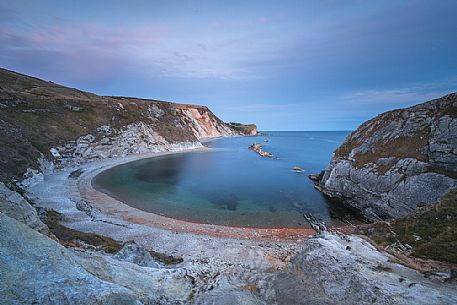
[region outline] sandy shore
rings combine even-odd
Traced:
[[[197,223],[174,219],[143,211],[129,206],[93,188],[91,181],[99,173],[117,165],[132,161],[118,160],[107,164],[102,164],[86,170],[78,179],[78,188],[83,199],[88,201],[103,214],[116,217],[130,223],[146,225],[153,227],[166,229],[180,232],[184,232],[222,237],[238,238],[254,240],[295,240],[314,234],[314,230],[309,228],[286,228],[280,229],[250,228],[234,227]],[[138,156],[135,160],[153,156]],[[199,149],[194,151],[200,151],[209,149]],[[163,155],[165,154],[155,154],[154,156]]]
[[[158,269],[169,278],[194,279],[193,293],[197,296],[215,294],[215,300],[228,293],[241,293],[255,290],[266,300],[278,300],[275,285],[278,273],[288,270],[294,277],[309,279],[307,269],[289,269],[291,258],[300,254],[303,249],[307,250],[305,256],[312,254],[313,258],[308,263],[315,261],[322,273],[314,271],[311,284],[322,289],[323,282],[334,281],[329,285],[339,285],[339,278],[355,280],[357,294],[366,281],[385,286],[384,293],[391,293],[391,286],[397,292],[400,288],[413,296],[412,289],[429,292],[432,287],[434,293],[443,286],[422,277],[419,273],[407,269],[408,277],[403,270],[396,274],[376,269],[380,260],[392,265],[392,270],[399,270],[404,267],[390,262],[391,258],[382,254],[362,239],[335,235],[327,235],[307,245],[302,243],[310,234],[309,230],[235,228],[191,223],[172,219],[134,209],[92,188],[91,181],[95,175],[111,167],[143,158],[165,155],[167,153],[129,156],[125,158],[100,160],[84,164],[80,167],[70,168],[45,176],[44,180],[36,182],[27,190],[27,194],[35,205],[54,210],[63,214],[65,218],[63,225],[84,232],[91,232],[125,242],[133,240],[149,249],[170,255],[183,257],[183,263],[170,267],[165,267]],[[305,291],[310,282],[289,283],[287,278],[282,280],[285,287],[298,287],[299,291]],[[79,168],[84,171],[77,179],[68,178],[70,173]],[[405,282],[421,283],[412,288],[399,282],[400,277],[408,278]],[[444,287],[445,296],[453,294],[453,288]],[[327,257],[326,263],[320,263],[322,257]],[[356,267],[346,268],[356,262]],[[320,248],[316,248],[317,243],[321,243]],[[356,239],[361,241],[355,244]]]
[[[217,271],[238,269],[241,273],[254,271],[259,272],[283,267],[300,246],[303,240],[315,232],[310,229],[263,229],[230,227],[193,223],[169,218],[135,209],[109,196],[94,189],[90,181],[100,172],[117,165],[141,159],[175,153],[167,152],[126,156],[128,157],[99,160],[84,164],[79,167],[70,168],[48,175],[28,188],[27,194],[36,205],[57,211],[65,216],[64,226],[84,232],[91,232],[123,241],[133,240],[151,249],[172,255],[182,256],[194,268],[212,268]],[[76,169],[80,169],[84,172],[76,179],[69,178],[69,174]],[[202,260],[208,262],[203,265],[197,262]]]

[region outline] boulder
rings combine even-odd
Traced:
[[[123,247],[114,257],[119,260],[124,261],[130,262],[144,267],[152,267],[156,268],[160,267],[159,263],[155,261],[151,255],[148,250],[134,242],[127,242]]]
[[[36,210],[18,193],[11,190],[2,183],[0,181],[0,212],[27,225],[33,229],[38,231],[44,234],[48,234],[48,228],[39,218]]]
[[[293,171],[300,172],[304,172],[305,170],[303,168],[296,166],[295,165],[292,169]]]

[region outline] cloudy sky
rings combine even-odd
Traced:
[[[384,111],[415,104],[457,90],[457,1],[357,1],[134,1],[29,1],[0,1],[0,66],[9,69],[103,95],[122,95],[208,105],[224,121],[256,122],[261,130],[352,130],[365,120]]]

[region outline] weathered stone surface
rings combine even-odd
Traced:
[[[0,212],[0,278],[0,292],[2,304],[138,304],[128,290],[101,280],[90,274],[75,261],[65,248],[41,234],[10,218]]]
[[[34,207],[31,206],[21,195],[16,192],[12,191],[2,183],[0,181],[0,211],[6,215],[21,222],[38,231],[44,234],[48,234],[48,229],[46,225],[40,220]]]
[[[84,252],[73,252],[64,248],[54,241],[5,215],[0,212],[0,293],[1,297],[0,304],[110,304],[180,304],[185,302],[191,290],[190,280],[174,274],[173,270],[163,269],[145,268],[128,262],[123,262],[100,253]]]
[[[257,297],[253,294],[247,291],[242,291],[239,289],[234,288],[232,289],[218,289],[213,292],[207,293],[197,298],[194,303],[196,305],[235,305],[233,304],[242,305],[263,305],[267,304],[266,302]]]
[[[129,242],[124,245],[123,248],[113,257],[121,261],[131,262],[140,266],[147,267],[152,267],[157,268],[161,266],[154,260],[149,252],[143,247],[139,245],[134,242]]]
[[[93,275],[102,280],[123,288],[127,289],[132,296],[143,304],[185,304],[192,290],[191,280],[172,269],[143,267],[133,263],[120,261],[111,257],[99,253],[87,252],[80,252],[73,258],[88,272]]]
[[[432,164],[450,171],[457,171],[457,120],[446,114],[431,125],[431,135],[429,147],[430,157]]]
[[[108,130],[114,133],[110,138],[102,138],[98,141],[91,135],[82,136],[76,140],[76,144],[68,143],[55,148],[59,152],[62,157],[56,157],[53,161],[62,166],[70,166],[84,163],[90,160],[125,156],[130,154],[134,154],[169,151],[178,151],[186,149],[199,148],[203,146],[199,141],[191,142],[185,142],[171,143],[161,136],[150,126],[141,122],[128,125],[120,131],[115,132],[105,126],[100,126],[100,132],[104,133]]]
[[[211,112],[208,108],[204,106],[196,107],[185,107],[188,105],[177,105],[176,110],[178,115],[182,117],[183,123],[190,128],[195,136],[199,139],[204,138],[209,138],[238,135],[243,134],[243,132],[232,128],[228,125],[224,123]]]
[[[306,240],[301,251],[293,257],[287,269],[276,276],[273,285],[278,304],[304,304],[308,305],[321,304],[335,305],[372,304],[454,304],[457,302],[456,284],[448,284],[436,279],[428,279],[416,271],[392,262],[389,256],[378,251],[366,241],[358,237],[324,233],[323,235]]]
[[[358,208],[369,218],[380,219],[403,217],[411,213],[419,206],[431,205],[441,198],[451,189],[457,186],[457,109],[456,105],[457,95],[456,93],[412,107],[387,112],[363,124],[347,138],[343,144],[336,150],[320,182],[320,186],[330,195],[343,198],[351,205]]]

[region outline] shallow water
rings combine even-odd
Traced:
[[[321,193],[316,190],[306,175],[319,172],[327,166],[333,152],[346,137],[349,132],[269,132],[268,136],[225,138],[205,143],[214,149],[210,151],[183,153],[140,160],[117,166],[97,175],[92,183],[95,188],[129,205],[145,211],[194,222],[246,227],[275,228],[285,227],[292,228],[309,226],[303,217],[303,212],[309,212],[328,224],[337,225],[341,223],[336,219],[349,212],[336,203],[329,202]],[[272,159],[263,158],[248,149],[248,145],[260,141],[266,150],[276,156]],[[291,170],[296,165],[306,170],[300,173]],[[270,142],[262,142],[266,138]]]

